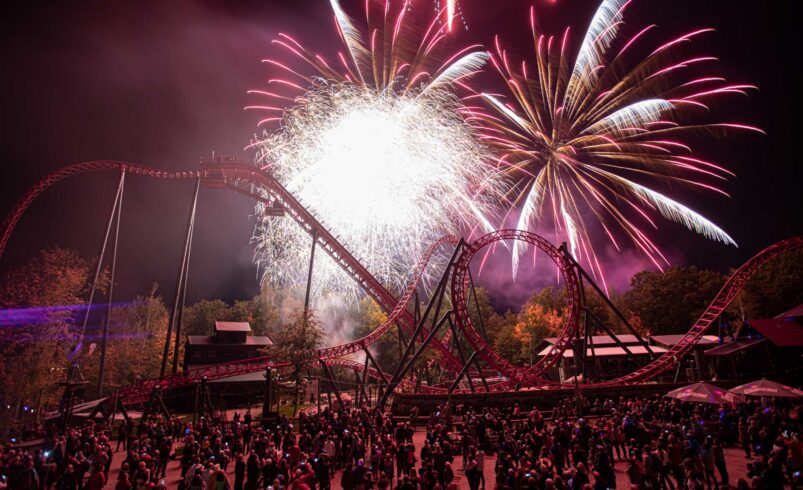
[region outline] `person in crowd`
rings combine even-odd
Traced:
[[[568,490],[605,489],[626,486],[675,490],[711,489],[729,485],[734,454],[726,458],[726,451],[745,451],[746,466],[736,470],[739,488],[771,489],[800,484],[803,441],[794,401],[767,406],[755,401],[725,406],[690,404],[656,396],[586,400],[565,399],[553,407],[527,407],[521,404],[503,407],[442,406],[414,418],[421,426],[377,409],[349,407],[301,415],[297,423],[282,417],[278,424],[264,425],[254,421],[249,412],[229,420],[222,411],[192,422],[154,414],[117,433],[125,433],[122,453],[113,457],[111,424],[92,421],[64,430],[38,428],[45,442],[42,448],[26,449],[0,444],[0,462],[9,488],[75,490],[109,488],[110,467],[120,471],[110,476],[116,490],[172,488],[207,490],[229,489],[231,480],[235,490],[329,490],[335,482],[346,490],[436,490],[466,486],[478,490],[488,484],[501,490],[544,489]],[[496,474],[484,475],[486,463]],[[181,456],[172,460],[179,447]]]

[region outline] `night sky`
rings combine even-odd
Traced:
[[[264,88],[272,70],[259,61],[278,52],[269,41],[282,30],[331,55],[338,42],[328,5],[324,0],[263,1],[233,2],[15,2],[5,9],[6,26],[1,40],[3,116],[0,149],[3,164],[0,214],[5,214],[28,187],[48,172],[66,164],[95,159],[118,159],[168,170],[191,169],[212,152],[251,161],[251,155],[243,149],[255,131],[258,115],[241,110],[253,100],[245,90]],[[625,20],[641,25],[658,23],[662,39],[670,39],[698,27],[715,27],[717,32],[695,41],[693,50],[721,58],[717,71],[735,83],[751,83],[761,88],[747,97],[725,97],[713,116],[760,126],[769,134],[735,133],[725,140],[693,142],[702,157],[724,163],[739,176],[724,186],[733,198],[681,191],[676,195],[725,229],[740,245],[738,249],[705,240],[677,225],[662,221],[656,238],[678,263],[688,263],[723,271],[740,264],[763,246],[801,232],[800,118],[794,108],[801,104],[800,1],[769,2],[740,0],[634,0]],[[147,293],[155,280],[168,299],[172,294],[193,183],[131,177],[127,179],[118,267],[120,300]],[[250,246],[252,201],[228,191],[201,189],[187,301],[218,297],[230,300],[250,297],[259,290]],[[110,173],[75,177],[57,185],[35,203],[16,230],[0,263],[0,270],[25,262],[46,245],[76,248],[88,256],[97,254],[117,177]],[[598,3],[584,0],[461,0],[469,28],[456,41],[489,43],[496,32],[526,55],[531,48],[525,14],[534,2],[544,29],[556,33],[571,24],[575,49]],[[613,268],[629,273],[643,264],[626,253]]]

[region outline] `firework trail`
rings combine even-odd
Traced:
[[[724,78],[713,76],[694,77],[694,68],[710,64],[717,59],[709,56],[680,56],[682,47],[713,29],[698,29],[658,46],[636,62],[630,61],[642,41],[656,26],[648,25],[627,38],[619,38],[629,0],[605,0],[599,7],[573,60],[568,46],[569,28],[556,38],[538,31],[534,8],[529,11],[535,54],[534,66],[526,61],[514,61],[496,38],[491,61],[507,85],[510,97],[485,93],[468,96],[485,101],[485,107],[472,107],[469,119],[484,133],[484,140],[502,152],[498,166],[518,182],[509,194],[510,210],[519,210],[516,228],[540,231],[551,222],[555,235],[567,240],[573,255],[588,264],[593,272],[604,281],[604,275],[591,236],[602,235],[620,251],[619,235],[624,234],[658,269],[669,262],[649,234],[648,229],[657,229],[656,214],[679,223],[709,238],[736,246],[731,236],[704,216],[652,187],[655,183],[678,184],[726,195],[717,185],[733,174],[721,166],[697,157],[683,137],[701,131],[719,135],[729,129],[761,130],[747,125],[731,123],[686,123],[707,111],[710,100],[725,94],[743,94],[755,86],[727,83]],[[514,243],[513,270],[515,274],[525,249]]]
[[[335,0],[330,2],[344,49],[333,64],[282,32],[274,42],[304,63],[311,74],[284,61],[264,60],[286,76],[270,80],[272,91],[253,91],[272,103],[248,107],[268,114],[258,125],[279,125],[253,141],[258,165],[272,173],[349,248],[375,276],[391,287],[399,289],[427,245],[444,234],[492,228],[488,216],[504,194],[503,175],[494,168],[488,148],[481,143],[475,129],[461,117],[461,101],[453,94],[453,86],[477,71],[489,57],[475,45],[445,55],[446,29],[431,8],[417,10],[407,2],[366,2],[365,19],[367,28],[361,30]],[[291,220],[266,216],[264,205],[257,205],[258,222],[253,240],[264,280],[285,286],[304,285],[310,250],[310,237]],[[316,259],[313,282],[316,297],[323,298],[329,293],[357,293],[357,285],[322,253]]]

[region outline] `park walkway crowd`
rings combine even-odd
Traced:
[[[415,412],[402,419],[374,409],[348,408],[301,415],[294,421],[283,418],[267,425],[252,419],[250,411],[229,418],[220,412],[191,423],[155,415],[137,424],[123,423],[112,441],[112,426],[91,421],[66,431],[38,428],[46,440],[40,449],[18,449],[9,444],[0,448],[0,469],[4,478],[0,488],[28,490],[131,489],[175,488],[197,490],[297,490],[341,488],[348,490],[399,489],[405,490],[502,489],[570,490],[618,488],[700,490],[729,487],[767,489],[799,486],[803,446],[797,409],[790,405],[766,406],[754,401],[733,406],[690,404],[657,396],[588,402],[567,399],[548,413],[513,405],[503,409],[457,406],[448,412],[439,408],[424,417]],[[740,478],[733,478],[724,447],[737,447],[745,456]],[[176,459],[181,471],[168,472],[168,464]],[[615,471],[616,462],[627,467],[624,473]],[[426,425],[425,434],[416,433],[416,428]],[[114,463],[121,471],[109,473]]]

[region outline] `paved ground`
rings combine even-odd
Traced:
[[[739,477],[747,478],[746,459],[742,450],[729,448],[725,450],[728,471],[730,475],[731,486],[735,485]],[[117,481],[120,465],[125,457],[125,452],[121,451],[115,454],[109,480],[105,488],[113,489]],[[170,461],[166,481],[168,488],[176,488],[180,475],[180,461]],[[495,455],[490,455],[486,457],[484,473],[489,490],[494,488],[494,470],[496,459]],[[462,472],[463,465],[462,456],[458,455],[453,464],[460,490],[469,490],[468,483]],[[628,488],[630,482],[625,472],[626,468],[626,462],[616,462],[617,488]],[[419,451],[423,444],[425,433],[424,428],[419,428],[414,436],[414,443]],[[341,490],[340,479],[342,471],[339,471],[332,482],[332,489]],[[229,479],[231,484],[234,482],[233,463],[228,466]]]

